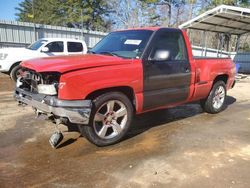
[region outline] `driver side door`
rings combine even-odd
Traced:
[[[146,57],[143,58],[144,78],[144,100],[143,109],[146,110],[163,106],[185,101],[189,95],[189,89],[191,76],[190,69],[190,65],[188,60],[187,51],[184,39],[180,30],[176,29],[171,29],[165,28],[163,29],[159,29],[154,35],[146,52]],[[155,53],[160,51],[168,51],[169,57],[164,60],[158,60],[154,59]]]

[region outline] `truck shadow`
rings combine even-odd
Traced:
[[[134,118],[130,131],[124,139],[128,139],[140,134],[154,127],[160,126],[173,122],[195,116],[200,114],[205,113],[198,102],[193,102],[195,103],[191,103],[183,105],[177,106],[177,107],[160,110],[149,112],[144,114],[138,115]],[[231,96],[227,96],[224,109],[222,110],[226,110],[227,107],[236,102],[236,98],[235,98]]]
[[[79,137],[82,137],[80,136],[77,138],[71,138],[63,142],[55,148],[58,148],[56,149],[62,148],[69,145],[74,143],[74,142],[78,140]],[[78,131],[78,130],[77,129],[77,131]]]
[[[195,116],[199,114],[205,113],[201,107],[200,106],[199,102],[193,102],[195,103],[191,103],[183,105],[177,106],[177,107],[154,111],[145,113],[140,115],[136,115],[132,123],[130,130],[127,135],[123,140],[129,139],[138,135],[152,128],[159,126],[165,125],[169,123]],[[67,140],[60,144],[57,148],[61,148],[71,144],[78,140],[81,136],[77,137],[79,138],[71,138]],[[235,98],[231,96],[227,96],[225,105],[224,110],[237,101]],[[78,127],[77,125],[73,124],[65,124],[68,128],[68,132],[79,132]]]

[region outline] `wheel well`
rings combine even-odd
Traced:
[[[228,80],[228,75],[226,74],[222,74],[224,75],[218,75],[214,80],[213,84],[214,84],[218,81],[223,81],[226,85]]]
[[[9,70],[9,74],[11,72],[13,68],[21,63],[21,61],[19,62],[17,62],[13,64]]]
[[[91,93],[86,96],[86,99],[88,99],[92,100],[105,93],[110,92],[120,92],[126,95],[129,99],[134,107],[135,107],[135,97],[134,92],[132,88],[127,86],[123,86],[119,87],[116,87],[108,88],[97,90]]]

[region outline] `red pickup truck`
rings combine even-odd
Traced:
[[[134,114],[138,114],[158,109],[167,108],[193,101],[201,101],[202,108],[209,113],[219,113],[223,108],[227,90],[233,87],[235,80],[236,68],[230,58],[193,58],[192,51],[186,32],[178,29],[153,27],[149,28],[134,29],[112,32],[105,37],[86,55],[80,55],[42,58],[25,61],[21,64],[22,68],[22,76],[18,79],[15,91],[15,98],[19,103],[31,105],[39,116],[44,114],[54,121],[59,122],[67,121],[79,125],[80,132],[91,142],[98,146],[104,146],[116,143],[122,139],[129,130]]]

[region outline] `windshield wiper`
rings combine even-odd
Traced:
[[[97,53],[91,50],[87,50],[89,51],[86,53],[95,54]]]
[[[114,56],[118,56],[118,55],[112,52],[104,51],[100,52],[97,54],[109,55]]]

